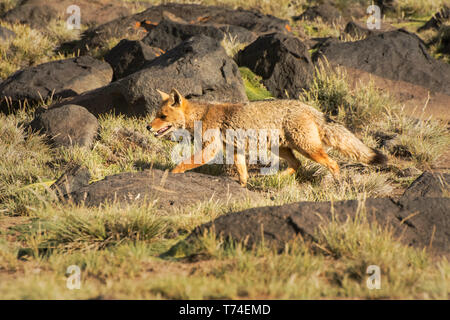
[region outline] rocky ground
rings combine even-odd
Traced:
[[[110,0],[82,1],[0,0],[0,273],[2,298],[331,298],[448,298],[450,284],[449,245],[450,240],[449,199],[450,169],[450,7],[443,1],[374,1],[383,11],[380,29],[368,29],[367,1],[250,1],[243,3],[208,1],[208,5]],[[334,181],[324,168],[296,154],[303,164],[294,177],[257,175],[258,166],[251,167],[248,188],[241,188],[233,168],[225,165],[208,165],[179,176],[168,172],[175,165],[169,157],[175,142],[153,138],[145,129],[160,104],[159,90],[167,92],[176,87],[187,99],[240,103],[265,99],[299,99],[318,108],[334,120],[343,123],[367,144],[388,155],[388,164],[380,167],[363,166],[329,151],[342,167],[342,180]],[[369,291],[365,285],[368,265],[380,265],[384,280],[382,290]],[[67,266],[80,266],[83,277],[81,290],[70,290],[66,288]],[[81,30],[67,30],[68,6],[75,3],[81,10]]]

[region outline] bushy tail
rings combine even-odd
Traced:
[[[330,121],[325,124],[323,129],[324,137],[323,143],[336,149],[346,156],[361,162],[369,164],[383,164],[387,162],[387,157],[376,149],[370,148],[357,138],[356,136],[343,126],[335,122]]]

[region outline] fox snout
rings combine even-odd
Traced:
[[[175,129],[171,123],[162,121],[161,120],[157,118],[151,124],[147,125],[147,130],[149,130],[154,136],[159,138],[160,137],[164,136],[171,132]]]

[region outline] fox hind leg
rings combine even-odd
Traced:
[[[279,156],[284,159],[288,162],[288,167],[284,172],[283,170],[283,174],[291,175],[295,173],[298,169],[299,168],[301,163],[300,162],[295,156],[290,148],[284,147],[280,147],[279,150]]]
[[[340,173],[338,164],[328,156],[323,147],[319,132],[316,124],[305,117],[301,117],[291,124],[293,128],[287,135],[287,139],[291,148],[292,149],[296,150],[306,157],[318,163],[327,167],[330,171],[335,179],[339,179]],[[296,124],[302,124],[299,126]]]
[[[314,152],[302,153],[303,154],[307,157],[316,162],[327,167],[330,171],[335,179],[339,181],[340,175],[340,170],[338,164],[334,160],[330,158],[323,148],[322,148],[320,149],[319,149]]]

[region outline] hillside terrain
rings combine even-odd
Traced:
[[[450,279],[450,4],[444,0],[322,0],[209,0],[168,2],[155,0],[0,0],[0,299],[449,299]],[[341,166],[341,178],[336,181],[324,167],[296,153],[302,165],[294,175],[261,175],[259,164],[249,166],[250,178],[245,189],[238,184],[236,168],[226,164],[208,164],[183,174],[170,173],[177,164],[171,159],[177,141],[157,138],[146,129],[162,103],[159,91],[169,92],[176,87],[188,100],[244,104],[259,100],[297,99],[324,112],[329,120],[343,124],[368,146],[379,150],[389,158],[386,165],[374,166],[357,163],[332,150],[327,151]],[[366,285],[371,264],[381,268],[381,288],[373,291]],[[71,289],[69,284],[74,269],[81,273],[80,289]],[[373,1],[380,9],[379,27],[367,10]],[[288,165],[281,159],[281,170]]]

